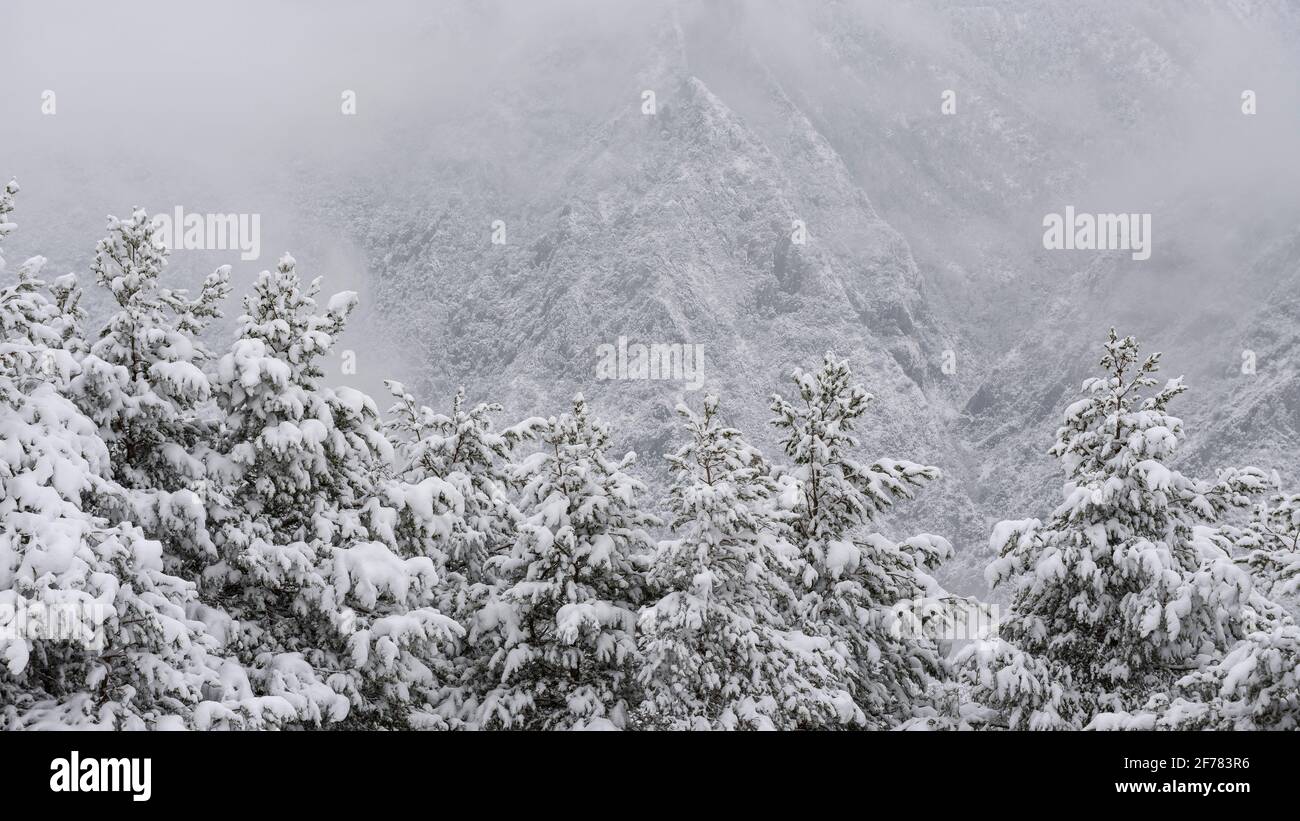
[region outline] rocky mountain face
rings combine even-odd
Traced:
[[[886,527],[946,534],[959,549],[947,580],[954,589],[980,593],[992,522],[1047,514],[1058,498],[1062,473],[1046,453],[1062,411],[1093,368],[1110,325],[1165,353],[1165,374],[1184,375],[1191,389],[1176,407],[1188,430],[1185,465],[1205,475],[1226,464],[1259,464],[1300,482],[1300,169],[1293,147],[1300,125],[1300,10],[1284,1],[1040,3],[1034,0],[894,2],[785,0],[592,4],[562,0],[530,7],[506,1],[440,3],[425,26],[404,23],[390,34],[422,43],[419,56],[394,39],[392,63],[413,67],[362,86],[345,51],[320,85],[332,105],[340,87],[360,86],[362,113],[352,122],[332,111],[279,121],[302,155],[265,171],[236,161],[256,154],[250,146],[220,155],[240,176],[184,180],[168,166],[108,183],[83,176],[72,206],[40,197],[63,173],[58,161],[34,181],[18,237],[63,270],[81,269],[109,195],[165,209],[171,205],[266,213],[263,268],[285,247],[329,290],[360,289],[363,307],[345,343],[361,355],[358,374],[337,377],[380,395],[382,378],[400,378],[427,404],[444,407],[461,384],[472,398],[502,402],[506,419],[560,412],[579,390],[640,458],[639,473],[661,494],[667,452],[679,436],[673,406],[718,390],[728,419],[779,460],[768,404],[771,392],[791,393],[790,370],[815,365],[827,349],[847,359],[875,399],[862,454],[938,464],[946,474]],[[1142,262],[1126,251],[1046,251],[1042,219],[1069,206],[1091,213],[1150,213],[1154,253]],[[698,391],[685,379],[599,379],[600,349],[626,344],[684,345],[703,352]],[[177,259],[177,283],[212,266],[198,255]],[[1244,89],[1258,96],[1257,114],[1242,113]],[[63,228],[79,243],[72,252],[59,245]]]
[[[943,352],[950,344],[905,239],[881,217],[839,153],[775,79],[754,73],[743,117],[691,67],[689,23],[680,19],[646,46],[645,66],[570,147],[549,144],[524,158],[542,177],[527,203],[467,179],[456,184],[457,193],[410,220],[384,214],[364,240],[377,281],[373,303],[377,324],[397,335],[410,375],[408,381],[432,401],[442,401],[463,383],[475,397],[498,399],[515,415],[558,412],[580,390],[642,458],[642,474],[660,489],[665,467],[659,456],[671,448],[678,433],[674,404],[700,401],[705,391],[719,391],[730,419],[774,455],[778,445],[767,424],[771,392],[790,392],[789,373],[797,366],[812,367],[828,349],[850,359],[876,398],[872,427],[861,432],[866,453],[944,464],[957,447],[928,391],[951,404],[940,381]],[[623,337],[628,343],[697,345],[704,355],[699,390],[692,393],[684,380],[597,380],[598,349]],[[939,532],[976,528],[975,514],[955,475],[927,494],[923,529]],[[542,91],[524,86],[500,108],[512,115]],[[504,222],[505,244],[491,244],[491,224]],[[654,114],[643,111],[645,90],[654,91]],[[519,118],[519,128],[537,128],[529,117]]]
[[[431,403],[443,402],[463,383],[474,397],[502,401],[511,416],[557,412],[580,390],[642,457],[642,474],[657,486],[675,433],[674,403],[700,399],[679,380],[597,380],[598,347],[619,341],[703,346],[702,391],[720,391],[730,419],[776,456],[766,397],[828,349],[848,358],[877,401],[863,453],[931,462],[947,474],[894,524],[950,535],[962,555],[950,571],[953,587],[979,590],[988,526],[999,518],[1044,515],[1059,495],[1060,470],[1046,454],[1058,418],[1099,355],[1099,343],[1112,324],[1165,352],[1168,376],[1185,373],[1193,389],[1183,403],[1189,464],[1207,473],[1224,464],[1252,462],[1293,474],[1300,440],[1297,341],[1297,169],[1277,148],[1284,117],[1251,120],[1238,111],[1240,88],[1253,79],[1281,107],[1296,92],[1276,82],[1273,45],[1300,32],[1295,11],[1284,4],[1179,4],[1133,12],[1126,4],[940,3],[899,10],[881,4],[719,4],[667,6],[632,36],[550,44],[530,75],[492,89],[472,112],[444,117],[404,147],[402,171],[341,204],[321,193],[321,209],[356,237],[373,278],[371,326],[391,342],[392,366]],[[1044,251],[1041,219],[1067,205],[1098,212],[1151,212],[1155,254],[1143,263],[1126,252]],[[1215,37],[1259,38],[1258,60],[1206,53]],[[1241,374],[1243,351],[1254,352],[1256,373]],[[955,92],[956,113],[940,110],[946,90]]]

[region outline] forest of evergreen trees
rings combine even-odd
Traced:
[[[287,255],[241,299],[235,337],[218,351],[204,345],[205,328],[229,308],[229,269],[217,269],[194,294],[161,286],[166,255],[145,212],[111,222],[96,249],[89,287],[104,289],[115,309],[103,327],[88,327],[73,274],[43,281],[39,256],[0,275],[0,725],[6,728],[827,729],[1295,728],[1300,717],[1300,632],[1285,604],[1300,586],[1300,495],[1281,492],[1275,475],[1255,468],[1225,469],[1205,480],[1172,468],[1185,430],[1169,408],[1185,387],[1155,379],[1160,359],[1111,331],[1098,370],[1064,414],[1049,456],[1061,462],[1062,502],[1049,516],[995,525],[987,579],[1005,593],[995,634],[950,641],[973,602],[947,593],[933,576],[952,549],[939,535],[887,538],[874,523],[939,476],[939,469],[893,458],[863,462],[853,431],[869,422],[870,398],[844,362],[829,353],[770,403],[784,452],[763,455],[725,422],[727,406],[715,395],[682,407],[667,510],[650,510],[631,457],[610,453],[610,432],[578,395],[562,414],[503,426],[499,404],[468,404],[460,393],[439,413],[391,381],[391,410],[356,390],[325,386],[321,365],[357,302],[351,293],[321,300]],[[68,611],[102,622],[95,640],[72,640],[48,626]],[[11,232],[16,183],[0,194],[0,239]]]

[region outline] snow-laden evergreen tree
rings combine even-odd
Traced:
[[[216,656],[217,642],[187,612],[197,605],[193,584],[166,573],[160,545],[129,523],[114,524],[90,512],[97,498],[121,493],[110,466],[110,452],[95,425],[62,392],[80,372],[77,352],[65,347],[73,289],[66,280],[53,289],[55,300],[48,299],[38,275],[44,260],[36,256],[21,267],[16,283],[0,289],[0,546],[0,728],[100,727],[114,729],[255,726],[266,704],[240,691],[245,679],[239,667]],[[0,194],[0,239],[15,227],[7,219],[18,187],[12,182]]]
[[[220,304],[229,293],[229,266],[223,266],[207,277],[194,299],[185,291],[163,287],[160,281],[167,263],[167,251],[147,214],[138,208],[127,221],[109,217],[108,236],[98,243],[92,269],[96,282],[112,296],[116,309],[81,361],[81,372],[67,389],[83,411],[96,422],[109,448],[115,478],[130,493],[108,502],[123,508],[106,514],[134,521],[165,543],[168,567],[193,572],[198,565],[214,557],[203,514],[204,505],[194,491],[202,486],[204,475],[202,455],[211,437],[210,427],[199,411],[212,394],[204,366],[212,357],[197,337],[212,319],[220,317]]]
[[[990,544],[999,555],[985,573],[990,583],[1012,587],[1010,611],[1002,617],[998,639],[969,645],[956,660],[977,701],[1000,712],[1000,722],[1017,729],[1063,729],[1084,727],[1100,714],[1125,714],[1145,707],[1153,693],[1168,693],[1181,676],[1215,659],[1249,626],[1253,592],[1248,575],[1235,566],[1218,530],[1209,526],[1229,507],[1246,505],[1266,479],[1259,470],[1226,471],[1215,484],[1194,479],[1168,467],[1184,435],[1182,421],[1168,413],[1168,404],[1185,389],[1178,378],[1155,390],[1160,354],[1140,359],[1137,341],[1111,331],[1101,363],[1106,375],[1084,381],[1082,398],[1067,409],[1050,454],[1059,458],[1068,476],[1061,504],[1048,520],[1005,521],[995,527]]]
[[[1255,505],[1248,523],[1242,528],[1224,527],[1215,534],[1216,540],[1229,543],[1250,570],[1256,589],[1238,612],[1221,616],[1241,623],[1247,634],[1220,657],[1181,678],[1171,694],[1155,693],[1141,711],[1103,716],[1097,722],[1126,729],[1233,730],[1300,730],[1300,632],[1291,613],[1265,596],[1294,596],[1300,581],[1300,496],[1278,491],[1275,473],[1268,497]]]
[[[450,482],[464,505],[459,512],[458,527],[445,536],[448,568],[466,583],[481,582],[485,558],[509,549],[513,543],[519,515],[510,498],[513,481],[509,469],[515,447],[535,436],[545,420],[534,418],[498,431],[491,418],[503,410],[498,403],[480,403],[467,408],[463,387],[454,397],[450,415],[437,413],[427,406],[419,406],[401,383],[389,380],[386,384],[396,400],[385,428],[396,450],[397,476],[403,482],[417,484],[433,477]]]
[[[491,418],[502,410],[496,403],[481,403],[466,408],[464,389],[457,392],[449,416],[419,405],[401,383],[389,380],[387,387],[396,400],[386,427],[396,452],[395,476],[385,481],[380,494],[387,509],[396,515],[388,537],[406,553],[424,553],[436,558],[440,580],[437,606],[441,612],[466,625],[498,589],[497,579],[483,568],[488,557],[505,553],[514,545],[520,516],[512,497],[519,488],[510,471],[515,447],[534,437],[546,420],[532,419],[498,430]],[[445,665],[438,671],[443,688],[435,700],[441,720],[456,728],[475,714],[475,694],[482,689],[474,680],[494,647],[483,648],[460,641],[447,647]]]
[[[393,458],[372,399],[355,390],[322,388],[320,360],[331,349],[355,303],[355,293],[338,294],[318,313],[319,279],[303,287],[292,258],[285,254],[274,273],[264,271],[245,300],[238,337],[217,367],[217,402],[226,415],[220,453],[211,455],[209,475],[221,483],[211,495],[218,559],[203,574],[205,596],[233,618],[228,639],[262,686],[293,696],[297,720],[310,724],[347,719],[351,726],[429,726],[431,693],[436,689],[440,647],[462,632],[460,626],[436,610],[438,557],[394,544],[393,528],[399,513],[376,495],[380,478]],[[432,508],[432,500],[403,497],[403,504],[417,510]]]
[[[18,226],[8,220],[15,207],[15,197],[20,189],[16,181],[11,179],[0,192],[0,243]],[[0,255],[0,271],[3,271],[3,257]]]
[[[220,316],[220,303],[229,293],[229,266],[222,266],[204,281],[197,296],[191,299],[186,291],[163,287],[160,280],[167,262],[167,251],[145,211],[137,209],[127,221],[109,217],[108,236],[98,243],[92,269],[96,282],[111,294],[117,308],[91,346],[83,365],[82,388],[77,397],[85,412],[97,421],[109,446],[120,483],[129,487],[156,488],[178,487],[201,475],[201,466],[189,455],[205,436],[194,409],[209,397],[210,387],[202,366],[211,357],[197,337],[211,320]]]
[[[316,313],[319,278],[304,286],[296,271],[296,262],[286,253],[273,273],[264,271],[244,300],[237,339],[217,364],[217,401],[225,416],[223,450],[227,458],[218,465],[235,479],[232,503],[280,540],[331,539],[352,526],[339,515],[361,508],[374,487],[375,470],[391,457],[391,446],[380,431],[378,411],[371,399],[356,390],[323,388],[320,359],[328,353],[356,305],[356,293],[344,291],[332,297],[323,313]]]
[[[654,546],[647,531],[657,520],[640,509],[637,497],[645,486],[626,472],[636,457],[630,452],[617,462],[606,455],[611,436],[605,424],[592,417],[581,394],[575,398],[572,412],[548,420],[540,430],[542,448],[515,465],[516,478],[524,486],[517,505],[521,513],[517,539],[509,553],[487,558],[487,570],[502,579],[502,589],[474,617],[469,640],[491,650],[478,677],[486,689],[477,705],[476,726],[531,729],[624,728],[637,698],[636,674],[640,665],[635,634],[636,610],[643,597],[643,567]]]
[[[1094,723],[1109,727],[1129,729],[1226,730],[1300,730],[1300,628],[1288,617],[1282,617],[1265,629],[1252,632],[1233,646],[1220,658],[1179,680],[1172,696],[1157,693],[1138,713],[1103,717]]]
[[[1280,597],[1300,595],[1300,494],[1275,492],[1255,507],[1251,518],[1245,527],[1233,534],[1236,549],[1242,551],[1254,577],[1268,595]]]
[[[787,583],[791,561],[788,527],[772,501],[779,488],[763,455],[719,419],[719,398],[709,395],[699,415],[683,405],[677,406],[689,441],[668,458],[674,477],[670,497],[676,539],[661,542],[647,581],[661,598],[641,611],[642,684],[646,695],[637,715],[644,727],[674,729],[787,729],[860,724],[865,720],[848,691],[848,666],[826,637],[810,636],[785,624],[796,596]]]
[[[793,376],[800,398],[794,403],[774,394],[772,405],[785,454],[793,463],[790,474],[796,482],[797,498],[791,525],[800,556],[797,582],[801,593],[796,612],[808,631],[829,639],[850,665],[850,689],[870,728],[892,727],[910,715],[942,668],[934,642],[924,635],[899,629],[898,606],[946,595],[929,573],[952,552],[947,540],[927,533],[896,542],[872,530],[874,520],[897,500],[912,498],[913,490],[940,476],[938,468],[885,458],[866,466],[853,458],[858,442],[852,432],[872,398],[853,378],[848,363],[827,352],[821,367],[810,373],[797,368]]]

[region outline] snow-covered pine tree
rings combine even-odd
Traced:
[[[898,500],[912,497],[914,489],[940,476],[937,468],[886,458],[865,466],[852,457],[858,443],[852,432],[872,397],[854,381],[848,363],[827,352],[821,367],[812,373],[797,368],[793,375],[800,396],[797,404],[774,394],[771,409],[777,414],[772,423],[781,431],[784,453],[794,462],[789,472],[798,487],[792,527],[800,557],[797,583],[802,590],[796,613],[808,631],[830,639],[850,664],[851,691],[870,728],[892,727],[910,715],[942,668],[933,640],[899,629],[896,607],[914,601],[946,595],[929,573],[952,552],[947,540],[925,533],[897,543],[872,530],[874,519]]]
[[[611,441],[607,426],[591,416],[581,393],[575,398],[572,412],[550,418],[541,430],[542,448],[514,466],[523,488],[518,505],[522,515],[516,541],[509,554],[488,557],[486,568],[502,580],[502,590],[476,614],[468,640],[495,647],[478,676],[486,689],[478,704],[478,727],[552,729],[625,727],[636,698],[636,674],[639,664],[635,634],[636,609],[643,596],[643,566],[654,545],[646,530],[657,521],[638,507],[637,496],[645,486],[626,472],[636,456],[630,453],[617,462],[605,455]]]
[[[677,406],[689,441],[667,458],[675,475],[670,494],[673,527],[680,537],[660,544],[647,582],[661,598],[641,611],[642,684],[646,695],[636,715],[643,727],[672,729],[785,729],[861,724],[864,719],[848,692],[846,663],[826,638],[810,636],[784,623],[795,596],[786,581],[790,560],[789,528],[772,503],[778,489],[764,456],[720,420],[718,397],[706,396],[701,415],[682,405]]]
[[[329,352],[356,304],[356,293],[342,292],[331,297],[324,313],[316,313],[320,278],[304,286],[296,271],[296,262],[287,254],[281,258],[275,272],[262,272],[250,293],[244,297],[237,338],[217,366],[217,402],[225,415],[222,469],[235,477],[233,503],[281,540],[331,539],[349,526],[333,514],[360,509],[372,491],[375,472],[391,455],[391,446],[380,431],[378,411],[371,399],[357,390],[321,388],[318,384],[323,375],[319,360]]]
[[[191,299],[186,291],[163,287],[160,280],[167,262],[167,251],[146,212],[137,209],[127,221],[109,217],[108,235],[98,243],[92,267],[96,282],[112,295],[116,309],[90,347],[77,397],[84,411],[98,423],[109,446],[118,480],[129,487],[170,489],[201,477],[201,465],[189,454],[207,437],[195,409],[210,396],[210,387],[202,366],[212,357],[197,337],[212,319],[220,317],[220,304],[230,292],[229,266],[222,266],[205,279],[197,296]]]
[[[1300,494],[1279,492],[1272,493],[1255,507],[1251,518],[1245,527],[1233,534],[1236,548],[1244,553],[1246,562],[1257,582],[1267,594],[1279,597],[1288,597],[1300,594]]]
[[[129,492],[106,501],[105,513],[113,518],[133,521],[164,543],[167,567],[189,574],[214,557],[201,499],[193,492],[203,484],[203,453],[212,435],[210,423],[199,412],[212,393],[203,366],[212,357],[197,337],[212,319],[220,317],[220,304],[229,293],[229,266],[222,266],[205,279],[197,296],[191,299],[186,291],[163,287],[160,280],[167,262],[167,251],[147,214],[138,208],[127,221],[109,217],[108,235],[98,243],[92,269],[96,282],[110,294],[116,309],[81,361],[81,372],[68,387],[68,393],[97,425],[108,445],[115,478]]]
[[[97,727],[123,729],[254,726],[264,704],[245,698],[243,671],[215,655],[218,643],[187,612],[197,605],[193,584],[165,573],[161,546],[130,524],[113,524],[90,512],[97,498],[120,493],[109,464],[110,454],[95,425],[62,392],[79,373],[78,355],[65,346],[75,291],[68,279],[53,287],[54,302],[46,298],[38,273],[45,260],[36,256],[21,267],[17,283],[0,290],[0,558],[0,728]],[[12,182],[0,194],[0,239],[15,227],[7,221],[18,187]]]
[[[491,418],[503,410],[497,403],[480,403],[467,408],[463,388],[454,396],[450,417],[418,404],[402,383],[389,380],[386,384],[397,402],[390,410],[390,420],[385,427],[396,451],[398,479],[415,485],[435,476],[452,484],[463,503],[458,527],[444,537],[448,568],[466,584],[481,581],[483,563],[487,557],[508,549],[513,544],[519,515],[511,503],[512,478],[509,469],[514,449],[523,442],[534,438],[546,421],[536,417],[503,429],[496,429]]]
[[[1300,630],[1290,617],[1283,617],[1265,628],[1251,633],[1233,646],[1220,658],[1179,680],[1171,698],[1166,693],[1155,694],[1141,712],[1100,717],[1095,723],[1106,727],[1130,729],[1221,730],[1300,730]]]
[[[0,244],[17,228],[16,224],[9,221],[9,217],[15,209],[15,198],[21,189],[15,180],[10,180],[0,192]],[[4,258],[0,255],[0,273],[4,270]]]
[[[465,626],[498,589],[497,579],[483,570],[486,558],[506,552],[514,545],[520,515],[511,497],[519,489],[510,472],[514,448],[534,436],[546,420],[530,419],[504,429],[496,429],[491,418],[502,409],[493,402],[466,407],[464,389],[457,391],[449,417],[419,404],[400,382],[388,381],[386,385],[395,399],[386,428],[396,454],[395,477],[384,481],[380,494],[393,522],[387,538],[404,553],[434,556],[440,578],[437,609]],[[457,727],[474,718],[477,692],[482,690],[472,678],[480,673],[494,646],[484,648],[461,641],[447,648],[446,667],[437,672],[444,685],[435,700],[438,714],[448,726]]]
[[[430,694],[438,685],[434,670],[440,663],[440,647],[462,632],[460,626],[437,611],[437,561],[422,550],[403,551],[392,539],[397,514],[376,495],[379,478],[390,469],[392,454],[372,399],[356,390],[321,388],[320,359],[331,349],[355,303],[355,293],[340,293],[318,314],[319,279],[303,287],[293,259],[285,254],[274,273],[263,272],[245,301],[238,337],[217,366],[217,403],[226,415],[220,453],[211,455],[209,477],[221,480],[220,492],[211,494],[219,559],[203,573],[205,597],[233,616],[231,643],[253,672],[258,685],[292,697],[298,720],[309,724],[347,719],[350,726],[431,726]]]
[[[1235,617],[1243,622],[1248,634],[1217,660],[1179,680],[1172,696],[1156,694],[1141,713],[1115,717],[1115,726],[1139,729],[1162,728],[1186,730],[1300,730],[1300,632],[1291,613],[1264,596],[1292,597],[1300,586],[1300,495],[1277,491],[1278,479],[1275,473],[1270,484],[1274,492],[1254,506],[1249,522],[1242,528],[1223,528],[1222,538],[1230,543],[1249,569],[1257,589]]]
[[[995,526],[990,544],[999,555],[985,573],[990,583],[1012,586],[1011,610],[1001,619],[999,638],[965,647],[956,661],[976,700],[1000,712],[1003,724],[1018,729],[1082,728],[1103,712],[1117,715],[1144,708],[1153,693],[1170,691],[1178,678],[1215,657],[1239,636],[1245,624],[1241,616],[1251,597],[1250,581],[1219,543],[1219,532],[1209,526],[1227,507],[1245,505],[1264,480],[1259,470],[1229,471],[1214,485],[1188,477],[1167,466],[1184,436],[1182,422],[1168,413],[1168,403],[1186,389],[1178,378],[1156,391],[1159,353],[1142,360],[1133,337],[1119,338],[1112,328],[1101,363],[1106,375],[1084,381],[1082,398],[1067,409],[1050,454],[1059,458],[1068,475],[1061,504],[1048,520],[1007,521]]]

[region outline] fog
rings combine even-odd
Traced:
[[[684,730],[717,729],[1293,729],[1300,726],[1300,141],[1300,0],[377,0],[358,2],[0,0],[0,720],[0,729]],[[77,787],[77,751],[53,760],[50,790],[123,792],[108,765],[152,759],[85,760]],[[1250,791],[1245,781],[1164,783],[1176,793]],[[258,282],[289,253],[301,278]],[[1125,779],[1175,760],[1124,757]],[[222,264],[233,268],[234,297],[215,311]],[[1251,761],[1203,758],[1231,776]]]
[[[979,83],[978,68],[1000,69],[998,94],[1032,112],[1038,126],[1062,140],[1050,148],[1086,170],[1085,181],[1070,187],[1078,205],[1124,203],[1127,210],[1152,210],[1211,193],[1243,200],[1260,221],[1289,213],[1296,205],[1295,135],[1300,131],[1300,56],[1291,31],[1250,29],[1215,4],[1099,2],[1072,4],[1095,11],[1095,37],[1134,25],[1181,62],[1147,67],[1147,76],[1109,76],[1109,66],[1088,66],[1061,31],[1058,51],[1028,40],[1024,53],[989,54],[977,32],[953,30],[954,7],[973,20],[989,12],[1042,25],[1052,4],[709,2],[679,4],[558,0],[540,2],[228,3],[203,11],[152,1],[113,5],[17,0],[0,10],[5,38],[0,104],[3,171],[24,183],[25,243],[48,238],[50,258],[71,263],[70,248],[88,247],[105,214],[138,205],[159,209],[174,202],[280,215],[268,223],[272,248],[294,240],[293,230],[273,228],[296,219],[294,182],[323,175],[340,184],[398,174],[411,156],[473,156],[486,165],[518,162],[518,134],[491,128],[511,115],[497,109],[520,91],[546,96],[544,109],[578,120],[614,116],[616,100],[654,68],[649,47],[676,37],[672,19],[696,29],[683,68],[700,70],[708,81],[757,92],[764,81],[736,65],[736,77],[710,77],[728,68],[710,53],[757,53],[781,71],[786,93],[852,109],[869,100],[891,115],[917,116],[936,107],[935,75]],[[827,4],[871,34],[869,63],[891,87],[873,87],[874,76],[838,77],[831,65],[840,48],[821,27]],[[430,131],[463,135],[474,122],[485,123],[470,145],[439,144]],[[1259,96],[1259,115],[1241,117],[1239,94],[1248,87]],[[342,90],[357,92],[357,117],[339,116]],[[57,117],[42,113],[42,93],[56,94]],[[57,226],[33,218],[58,213]],[[639,69],[628,54],[647,58]]]
[[[519,156],[511,134],[486,127],[464,143],[467,127],[501,104],[501,98],[543,72],[557,106],[584,106],[593,90],[613,81],[595,59],[576,66],[548,64],[548,53],[588,41],[601,53],[616,49],[629,32],[648,30],[643,4],[586,2],[510,3],[269,3],[240,1],[199,9],[153,0],[113,5],[20,1],[0,6],[0,78],[0,175],[18,179],[23,188],[16,219],[21,228],[9,241],[12,257],[40,253],[50,260],[50,270],[86,272],[107,214],[125,215],[136,207],[169,214],[176,205],[198,213],[252,213],[262,215],[261,259],[245,263],[236,253],[173,251],[169,273],[173,285],[193,287],[216,264],[232,264],[237,291],[289,249],[305,274],[323,276],[325,293],[352,288],[365,296],[371,275],[352,238],[322,217],[322,206],[359,192],[390,191],[395,203],[422,190],[437,192],[438,179],[413,180],[412,171],[421,157],[431,156],[430,174],[436,177],[437,159],[470,157],[488,167]],[[342,115],[342,94],[355,93],[355,116]],[[356,334],[363,348],[382,343],[382,334]],[[530,179],[530,168],[502,168],[514,180]],[[454,133],[455,141],[439,142],[436,132]],[[369,390],[380,390],[377,378],[363,381]]]
[[[697,75],[764,137],[783,133],[779,95],[822,132],[883,218],[903,233],[939,306],[979,299],[1007,281],[1024,283],[1010,299],[998,295],[965,333],[974,340],[1021,325],[990,320],[1017,316],[1046,294],[1070,299],[1099,326],[1124,312],[1123,302],[1156,298],[1136,321],[1154,332],[1186,313],[1254,310],[1277,279],[1243,272],[1253,254],[1293,232],[1300,212],[1296,136],[1300,131],[1300,61],[1295,10],[1284,3],[1141,3],[931,2],[539,2],[225,3],[201,9],[153,0],[121,4],[11,0],[0,9],[0,172],[24,185],[10,255],[45,254],[53,269],[85,272],[106,215],[132,209],[262,214],[261,259],[247,262],[220,252],[176,252],[171,271],[177,284],[197,282],[214,264],[231,263],[240,286],[289,249],[307,275],[323,275],[325,292],[355,288],[367,303],[378,272],[374,224],[349,227],[348,214],[376,208],[415,215],[469,189],[518,220],[560,206],[571,190],[575,159],[608,122],[635,110],[645,87],[667,92],[683,76]],[[1081,288],[1075,274],[1095,261],[1082,255],[1042,255],[1042,216],[1070,204],[1083,211],[1153,213],[1156,255],[1149,264],[1123,263],[1125,294]],[[950,129],[938,118],[939,92],[948,87],[958,92],[959,116]],[[387,330],[372,318],[358,345],[380,358]],[[1242,115],[1244,89],[1256,93],[1258,113]],[[342,94],[355,91],[355,116],[341,113]]]

